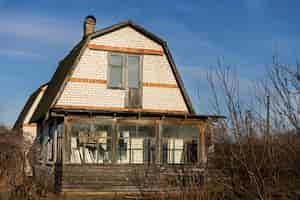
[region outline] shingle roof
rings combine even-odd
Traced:
[[[96,37],[115,31],[124,27],[129,26],[133,28],[137,31],[145,35],[154,41],[162,45],[172,69],[181,92],[185,102],[188,108],[189,113],[195,113],[193,108],[192,103],[188,95],[173,59],[170,51],[166,42],[157,36],[135,23],[129,20],[108,27],[97,31],[83,38],[71,51],[60,63],[56,71],[50,81],[47,89],[37,108],[32,117],[31,121],[35,122],[45,117],[48,112],[57,99],[60,95],[67,81],[67,78],[70,77],[82,54],[90,40]]]

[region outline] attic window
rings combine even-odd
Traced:
[[[111,88],[115,88],[117,89],[124,88],[123,83],[123,63],[123,56],[120,54],[110,54],[109,59],[109,68],[108,87]]]
[[[138,89],[140,88],[141,76],[141,55],[127,54],[110,53],[108,57],[108,61],[109,65],[108,70],[108,88],[115,89],[127,89],[125,88],[134,89]]]

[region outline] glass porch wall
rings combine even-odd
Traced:
[[[162,125],[162,162],[169,164],[182,164],[195,163],[198,161],[199,131],[199,127],[195,125],[191,124],[183,124],[179,125]]]
[[[65,160],[67,163],[80,164],[145,164],[153,163],[172,164],[190,164],[199,162],[199,153],[200,143],[199,145],[200,133],[199,126],[195,123],[167,123],[148,120],[149,123],[143,123],[143,120],[131,120],[122,121],[114,120],[102,122],[101,119],[97,120],[77,120],[71,120],[68,124],[68,134],[65,146]]]
[[[71,143],[70,141],[71,147],[70,162],[78,164],[84,163],[93,164],[97,164],[112,163],[112,124],[103,124],[80,122],[75,122],[70,124],[70,129],[71,133],[70,135]]]

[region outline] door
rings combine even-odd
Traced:
[[[130,108],[142,108],[142,73],[141,56],[137,55],[128,55],[127,60],[127,71],[128,73],[127,78],[128,82],[127,100],[127,107]]]

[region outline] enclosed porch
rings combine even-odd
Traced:
[[[60,127],[63,123],[63,131],[50,137],[48,144],[48,152],[52,152],[56,156],[47,156],[53,160],[48,165],[52,164],[55,176],[55,187],[57,191],[66,192],[91,191],[104,192],[137,192],[142,188],[147,191],[156,191],[164,189],[173,190],[179,187],[178,182],[184,176],[185,181],[190,180],[198,182],[203,182],[203,175],[207,152],[207,135],[209,132],[209,126],[214,119],[207,116],[161,115],[145,115],[129,113],[97,115],[88,115],[80,113],[70,113],[66,114],[56,113],[51,120],[55,122],[61,120]]]

